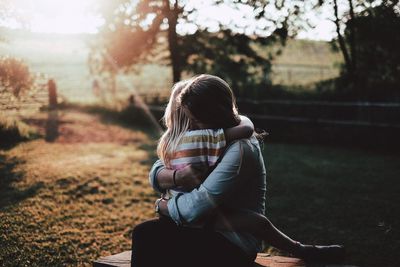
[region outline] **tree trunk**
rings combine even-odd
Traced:
[[[165,0],[166,10],[167,10],[168,24],[168,39],[170,55],[171,62],[172,68],[173,83],[180,81],[181,77],[181,65],[179,53],[178,48],[177,35],[176,28],[178,16],[180,11],[179,9],[178,0],[175,0],[173,8],[170,7],[169,0]]]
[[[341,33],[340,30],[340,21],[338,13],[338,9],[337,0],[334,0],[333,3],[335,17],[336,33],[337,31],[339,45],[343,55],[346,69],[347,73],[351,76],[352,76],[353,72],[352,64],[350,56],[348,52],[344,38]]]
[[[352,0],[348,0],[349,4],[350,21],[351,21],[349,30],[350,34],[349,38],[351,59],[352,70],[354,74],[356,71],[356,60],[357,58],[356,53],[355,30],[355,24],[354,26],[355,20],[354,8],[353,5]]]

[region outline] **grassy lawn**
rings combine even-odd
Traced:
[[[286,233],[298,240],[310,243],[340,243],[345,245],[349,253],[349,263],[361,266],[400,266],[400,259],[397,253],[400,248],[400,237],[399,233],[400,221],[400,203],[399,199],[400,181],[400,156],[380,155],[364,151],[330,147],[280,144],[267,144],[264,148],[265,159],[268,171],[267,216],[280,228]]]
[[[92,260],[102,255],[115,254],[131,248],[130,234],[134,225],[153,216],[153,203],[157,196],[148,184],[147,174],[154,159],[155,137],[143,128],[131,128],[112,120],[113,116],[78,110],[61,110],[58,114],[58,138],[51,143],[41,139],[31,140],[0,151],[0,266],[90,266]],[[344,243],[350,252],[349,263],[361,266],[400,266],[399,257],[395,254],[400,247],[398,212],[399,208],[398,199],[400,171],[400,156],[381,155],[363,151],[329,147],[280,144],[265,144],[264,151],[268,171],[267,216],[282,230],[294,238],[309,243]],[[36,126],[44,135],[48,115],[41,114],[27,122]]]
[[[148,184],[148,175],[149,167],[154,157],[154,141],[148,133],[138,129],[130,129],[111,123],[105,122],[102,117],[77,111],[61,110],[58,115],[59,123],[58,129],[59,137],[53,142],[46,142],[43,138],[19,144],[10,149],[0,150],[0,266],[90,266],[92,261],[100,256],[119,252],[130,249],[130,234],[134,225],[153,216],[153,203],[157,196]],[[30,124],[36,125],[40,132],[45,132],[47,115],[41,114],[29,120]]]

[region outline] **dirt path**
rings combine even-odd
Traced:
[[[76,110],[63,110],[56,114],[44,113],[28,120],[31,125],[35,125],[44,136],[52,135],[51,142],[41,139],[22,143],[9,150],[0,150],[0,247],[0,265],[34,265],[47,266],[70,265],[90,265],[92,260],[101,255],[120,252],[130,248],[130,232],[135,224],[153,216],[152,208],[156,195],[149,186],[147,180],[148,170],[154,158],[154,141],[146,132],[124,128],[115,124],[104,123],[99,116]]]

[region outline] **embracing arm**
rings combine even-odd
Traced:
[[[229,146],[224,156],[221,161],[213,171],[201,185],[190,192],[179,194],[171,199],[167,202],[169,216],[178,224],[192,223],[202,218],[207,214],[211,213],[224,202],[233,190],[236,189],[239,182],[239,174],[242,164],[243,154],[244,154],[242,145],[240,141],[238,141]],[[164,208],[160,205],[161,210]]]
[[[172,173],[167,173],[165,172],[169,170],[165,168],[165,167],[161,160],[157,160],[153,165],[150,171],[149,176],[149,181],[155,191],[159,192],[164,193],[166,189],[173,188],[171,187],[167,187],[166,184],[171,185],[171,182],[173,186],[173,170],[170,170]]]
[[[224,130],[225,138],[228,143],[234,140],[245,138],[248,138],[252,136],[254,132],[254,125],[250,119],[244,116],[240,115],[240,117],[241,121],[240,121],[239,125],[238,125],[234,127],[228,128]]]
[[[157,160],[150,171],[149,176],[149,180],[154,190],[163,193],[168,189],[172,189],[178,186],[188,191],[199,186],[203,181],[209,166],[203,165],[189,165],[181,169],[176,171],[169,169],[167,169],[161,161],[162,160]],[[175,174],[175,183],[174,180],[174,172]]]

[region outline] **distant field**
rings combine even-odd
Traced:
[[[80,102],[90,102],[95,100],[92,90],[92,85],[94,80],[99,78],[90,74],[88,66],[89,43],[93,40],[93,36],[87,35],[59,35],[33,33],[0,29],[0,36],[4,37],[5,42],[0,42],[0,55],[6,55],[24,59],[29,65],[34,72],[38,72],[46,74],[50,78],[54,78],[58,86],[59,92],[70,100]],[[143,67],[143,73],[126,76],[120,76],[118,80],[118,89],[121,94],[134,91],[147,92],[154,92],[170,86],[171,82],[169,68],[155,65],[148,65]]]
[[[277,56],[273,63],[271,78],[274,84],[297,85],[309,85],[318,81],[339,76],[339,65],[342,61],[341,54],[332,52],[330,46],[327,42],[323,42],[306,40],[289,40],[279,56]]]
[[[31,33],[19,31],[12,31],[4,29],[0,29],[0,36],[6,40],[0,43],[0,55],[7,55],[24,59],[30,66],[33,71],[43,73],[56,80],[60,93],[72,101],[89,102],[95,100],[92,90],[93,81],[98,78],[90,74],[87,62],[90,42],[94,40],[92,35],[58,35]],[[291,85],[296,84],[307,85],[320,80],[334,77],[338,75],[337,65],[341,59],[339,54],[332,53],[327,42],[323,42],[300,40],[291,40],[287,45],[280,56],[275,59],[271,76],[273,83]],[[171,71],[169,67],[157,65],[145,65],[141,73],[118,77],[118,93],[125,96],[135,91],[143,93],[153,93],[163,91],[170,88],[171,82]]]

